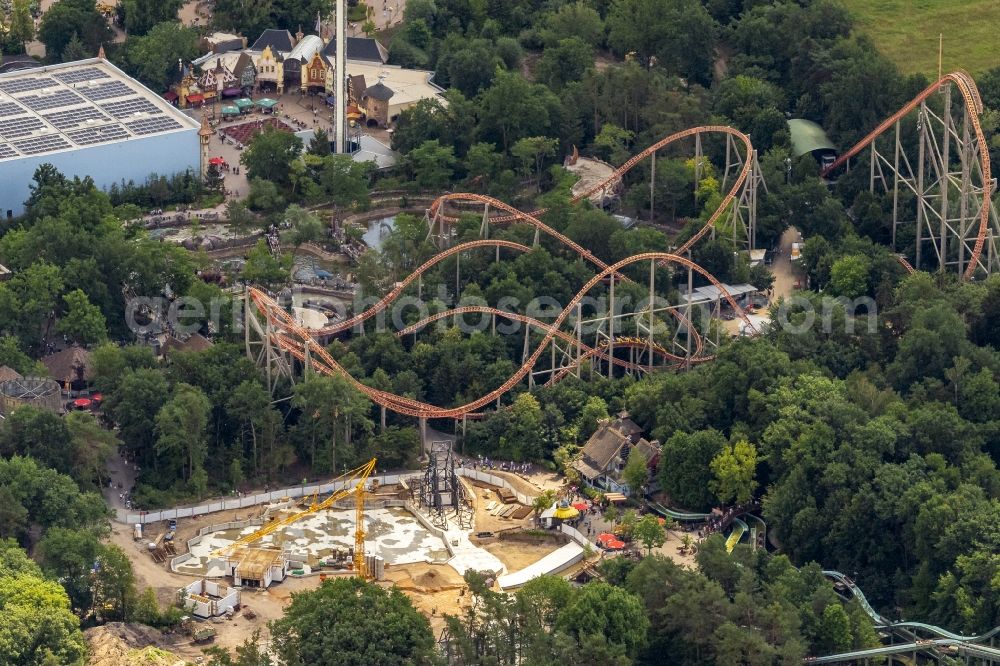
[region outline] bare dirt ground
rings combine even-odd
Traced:
[[[694,552],[689,551],[683,554],[679,551],[682,546],[681,537],[684,533],[676,530],[668,530],[666,541],[662,547],[653,550],[658,553],[672,560],[679,565],[684,566],[692,570],[696,568]]]
[[[410,597],[414,604],[429,620],[436,636],[444,629],[444,614],[460,614],[470,602],[463,578],[448,565],[421,563],[386,567],[386,584],[396,584]],[[293,593],[313,589],[321,583],[318,576],[303,578],[289,578],[265,591],[244,589],[242,599],[243,605],[252,609],[256,615],[252,621],[239,612],[232,620],[212,625],[219,633],[212,644],[233,649],[259,628],[263,640],[269,640],[268,622],[281,617]],[[167,528],[165,523],[146,525],[143,541],[133,541],[131,527],[114,522],[110,541],[123,549],[132,560],[138,589],[153,588],[161,605],[172,605],[177,601],[177,589],[193,581],[194,577],[172,573],[166,563],[158,564],[150,556],[146,545]],[[179,519],[174,543],[178,554],[186,553],[186,541],[196,535],[199,529],[215,524],[255,517],[261,514],[263,506],[214,513],[201,517]],[[484,547],[498,557],[510,571],[516,571],[536,561],[557,548],[554,544],[538,544],[504,541],[490,544]],[[485,511],[491,501],[499,501],[495,488],[477,484],[474,488],[476,509],[475,531],[496,531],[520,527],[533,528],[532,515],[520,520],[498,518]],[[165,647],[178,656],[190,659],[201,655],[202,646],[191,643],[190,638],[178,635],[149,640],[145,645]],[[499,472],[525,493],[536,494],[540,491],[534,483],[513,474]],[[550,483],[555,476],[543,471],[530,477],[537,482]],[[161,662],[146,660],[143,666],[174,666],[173,662]],[[132,641],[130,649],[145,647],[139,641]],[[100,666],[130,662],[96,662]],[[120,659],[128,652],[115,648]]]
[[[475,503],[476,512],[474,525],[477,532],[492,532],[510,529],[516,527],[532,527],[532,516],[517,521],[510,518],[502,518],[491,515],[486,509],[493,501],[500,502],[499,496],[492,487],[477,483],[473,486],[476,492]]]
[[[536,496],[542,491],[548,489],[559,490],[565,486],[565,479],[556,473],[541,469],[535,469],[527,474],[516,474],[495,469],[486,471],[491,474],[501,477],[509,481],[514,488],[520,492],[530,496]]]
[[[561,545],[554,542],[542,543],[530,543],[505,540],[479,545],[492,553],[506,565],[508,572],[518,571],[530,565],[558,549]]]
[[[185,664],[187,661],[171,650],[172,642],[162,633],[152,628],[138,624],[111,623],[84,631],[90,654],[87,666],[176,666]]]
[[[463,578],[453,569],[447,565],[417,564],[398,567],[386,567],[386,581],[396,585],[410,598],[416,608],[429,619],[434,634],[438,636],[445,626],[443,617],[445,614],[458,615],[466,609],[471,601]]]

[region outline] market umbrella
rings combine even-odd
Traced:
[[[577,503],[573,503],[571,506],[581,512],[587,511],[590,507],[585,503],[579,502]]]
[[[209,164],[216,165],[221,165],[225,163],[225,162],[224,158],[220,157],[214,157],[209,160]]]
[[[273,107],[278,104],[277,100],[270,98],[262,98],[256,102],[257,106],[269,109]]]
[[[561,520],[569,520],[579,516],[579,511],[573,507],[567,506],[558,506],[554,513],[554,518]]]
[[[235,105],[241,110],[254,106],[253,100],[249,98],[239,98],[234,101]]]
[[[80,398],[73,401],[73,406],[80,408],[85,408],[90,407],[92,400],[84,398]]]
[[[607,542],[606,547],[611,550],[619,550],[624,548],[625,544],[623,541],[615,539]]]
[[[604,543],[617,540],[617,538],[614,534],[608,533],[600,533],[597,538],[597,542],[600,544],[604,544]]]
[[[232,105],[224,105],[221,109],[221,113],[224,115],[237,115],[240,111],[239,107]]]

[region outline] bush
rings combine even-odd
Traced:
[[[348,5],[346,16],[347,21],[351,22],[360,23],[365,21],[367,17],[368,6],[364,3],[355,1],[355,5],[353,6]]]

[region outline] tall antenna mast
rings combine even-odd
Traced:
[[[938,80],[941,80],[943,70],[942,66],[943,56],[943,33],[939,33],[939,47],[938,70]]]
[[[345,64],[346,42],[346,27],[345,4],[344,0],[336,0],[336,16],[335,37],[336,41],[335,56],[335,73],[334,78],[335,88],[334,92],[336,104],[335,109],[335,142],[336,152],[342,154],[349,153],[346,146],[345,127],[346,80]]]

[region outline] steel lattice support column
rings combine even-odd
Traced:
[[[988,274],[1000,269],[1000,254],[996,251],[1000,238],[1000,221],[990,198],[996,190],[996,181],[984,182],[979,145],[973,132],[968,109],[953,103],[952,84],[941,88],[940,100],[926,99],[915,108],[916,124],[915,148],[906,141],[908,126],[901,120],[870,145],[869,187],[872,192],[881,191],[891,195],[892,245],[897,250],[902,230],[911,229],[914,240],[914,266],[918,269],[938,269],[963,275],[973,254],[984,206],[988,207],[990,223],[986,233],[984,249],[976,265],[976,272]]]
[[[746,160],[750,160],[750,170],[729,215],[733,243],[735,247],[751,250],[756,248],[757,197],[759,187],[763,186],[766,193],[767,186],[758,162],[757,150],[752,150],[745,158],[740,152],[741,143],[732,136],[726,135],[725,167],[720,188],[725,192],[730,177],[741,172]]]
[[[293,360],[290,355],[277,341],[281,331],[273,324],[273,318],[267,310],[259,316],[249,297],[249,292],[246,292],[244,298],[244,335],[245,347],[248,358],[258,366],[264,368],[268,391],[273,395],[280,377],[284,376],[294,383]]]

